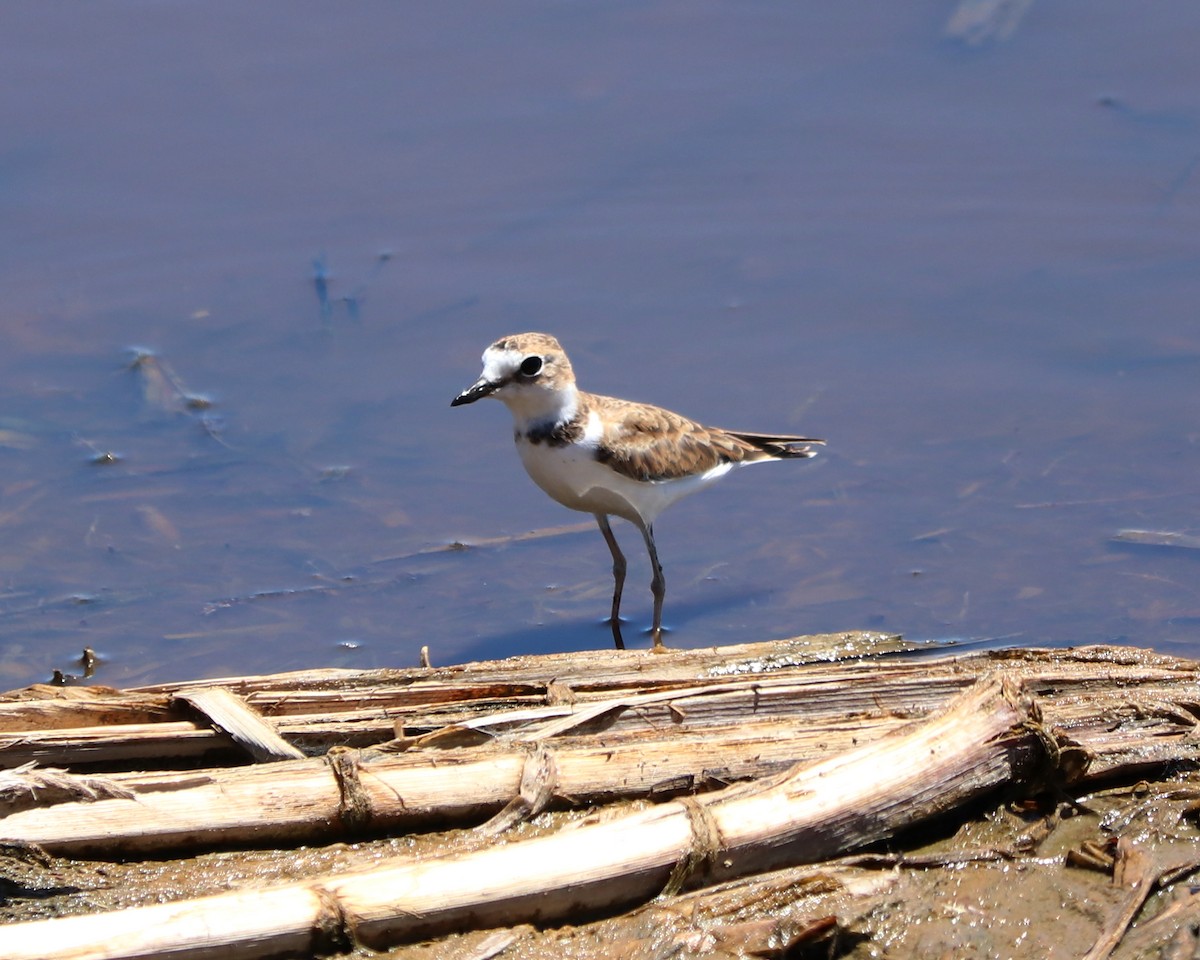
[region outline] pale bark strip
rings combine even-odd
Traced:
[[[0,954],[10,960],[34,960],[53,943],[55,956],[75,960],[129,960],[158,957],[253,957],[313,946],[303,940],[319,929],[324,937],[353,936],[358,942],[377,947],[446,930],[560,920],[582,911],[608,910],[653,898],[673,876],[687,886],[759,872],[781,865],[816,861],[880,839],[1029,774],[1044,761],[1045,744],[1034,705],[1009,684],[994,678],[981,681],[938,714],[865,746],[760,783],[739,785],[703,798],[669,802],[617,819],[462,855],[415,862],[400,857],[377,867],[275,888],[105,914],[0,927]]]
[[[11,770],[0,770],[0,819],[13,813],[45,806],[67,804],[90,803],[109,798],[133,799],[135,794],[109,778],[78,775],[54,768],[38,768],[33,762]]]
[[[544,745],[538,745],[525,760],[521,778],[519,793],[498,813],[485,823],[475,828],[477,833],[495,836],[507,831],[518,824],[535,816],[548,806],[558,785],[558,770],[554,757]]]
[[[227,734],[257,762],[266,762],[290,759],[303,759],[305,754],[282,738],[271,723],[256,712],[241,698],[224,688],[210,687],[184,690],[175,695],[175,699],[184,702],[200,714],[217,729]]]

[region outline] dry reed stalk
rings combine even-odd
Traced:
[[[221,685],[257,704],[259,693],[268,699],[290,700],[304,693],[335,698],[386,687],[402,690],[416,702],[431,695],[441,701],[443,692],[463,688],[454,698],[487,696],[490,689],[505,697],[519,689],[535,694],[555,679],[581,689],[634,689],[674,682],[689,684],[707,676],[718,679],[770,674],[802,665],[912,651],[920,647],[897,636],[865,631],[846,632],[696,649],[672,649],[662,656],[647,659],[643,651],[596,650],[519,656],[444,667],[379,670],[321,669],[260,676],[230,677],[131,688],[130,692],[149,695],[173,694],[184,688]]]
[[[20,811],[0,820],[0,836],[7,842],[35,843],[58,855],[104,858],[223,846],[300,843],[374,833],[478,823],[518,797],[530,746],[515,742],[509,748],[441,750],[392,755],[335,749],[325,758],[169,775],[117,774],[110,779],[135,794],[131,799],[54,805]],[[906,721],[883,717],[834,728],[805,729],[806,722],[765,721],[685,733],[672,730],[663,738],[633,737],[621,743],[607,736],[603,745],[581,737],[549,746],[555,771],[552,792],[576,805],[700,790],[742,779],[771,775],[797,761],[875,738]]]
[[[741,779],[770,775],[785,766],[869,741],[944,702],[996,661],[991,655],[913,663],[812,665],[777,676],[669,688],[599,700],[592,693],[575,703],[494,711],[397,744],[410,750],[400,756],[334,751],[325,759],[281,762],[267,771],[239,767],[170,774],[113,774],[111,780],[138,795],[137,800],[49,805],[11,815],[0,825],[0,838],[41,844],[59,854],[107,857],[222,845],[306,842],[380,832],[477,823],[516,798],[528,748],[544,742],[553,753],[556,797],[578,804],[696,792]],[[1073,775],[1082,778],[1140,775],[1168,763],[1200,759],[1194,712],[1195,664],[1107,651],[1076,660],[1034,651],[999,658],[1039,696],[1049,725],[1075,742]],[[7,757],[37,751],[53,763],[62,761],[53,748],[74,734],[82,738],[69,747],[77,757],[114,751],[158,757],[211,745],[210,735],[181,723],[14,735]],[[292,718],[282,724],[288,735],[308,744],[342,726],[325,717]],[[433,707],[411,721],[432,726],[448,716]],[[376,741],[391,728],[383,722]]]
[[[0,952],[9,960],[43,958],[50,943],[56,956],[80,960],[128,960],[169,956],[232,960],[294,951],[302,953],[357,941],[373,948],[446,930],[560,920],[580,911],[605,911],[648,899],[658,893],[825,858],[880,839],[1032,773],[1044,759],[1045,739],[1032,701],[1011,684],[992,677],[981,681],[938,714],[864,746],[762,782],[732,787],[701,799],[684,798],[619,818],[459,856],[420,861],[398,858],[372,868],[263,890],[227,894],[106,914],[18,924],[0,929]]]
[[[276,691],[271,697],[254,693],[247,699],[289,741],[312,756],[336,745],[371,746],[389,739],[400,726],[416,745],[441,747],[488,742],[513,730],[523,730],[522,739],[531,740],[573,731],[621,734],[647,729],[648,718],[660,717],[667,726],[681,710],[691,725],[774,716],[808,717],[817,725],[837,716],[855,721],[883,714],[916,717],[936,708],[999,662],[1010,675],[1026,681],[1043,700],[1053,723],[1101,740],[1119,766],[1139,752],[1147,765],[1176,759],[1177,743],[1162,739],[1163,726],[1194,727],[1191,690],[1199,675],[1195,663],[1121,653],[1106,648],[1077,651],[1022,651],[1022,659],[1001,652],[915,662],[861,662],[845,664],[811,664],[766,675],[739,676],[736,683],[724,672],[695,679],[686,687],[680,679],[593,690],[549,682],[533,697],[534,684],[510,684],[514,695],[461,700],[465,687],[451,682],[447,701],[437,702],[432,682],[417,694],[418,703],[402,704],[407,686],[356,688],[320,692],[322,700],[306,700],[304,714],[296,704],[314,691]],[[0,735],[0,766],[14,767],[32,761],[59,767],[125,763],[134,760],[198,757],[234,747],[229,736],[185,720],[179,711],[166,711],[162,723],[123,723],[66,730],[46,712],[58,701],[36,703],[23,728],[10,711],[8,735]],[[24,709],[30,701],[0,706]],[[1127,748],[1123,759],[1117,747],[1122,738]],[[1107,730],[1115,717],[1123,720],[1118,728]],[[1157,725],[1153,732],[1145,729],[1147,718]]]

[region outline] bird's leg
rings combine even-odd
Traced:
[[[607,515],[596,513],[595,517],[613,558],[614,589],[610,622],[614,640],[617,649],[626,649],[620,629],[619,613],[620,603],[626,571],[626,560],[620,548],[612,531]]]
[[[665,594],[665,579],[657,554],[653,533],[652,525],[646,524],[641,527],[651,563],[652,571],[651,589],[654,600],[652,635],[655,652],[666,650],[662,640],[662,611]]]

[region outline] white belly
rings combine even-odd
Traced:
[[[668,506],[680,498],[710,485],[730,470],[733,464],[723,464],[705,473],[675,480],[655,481],[637,481],[618,473],[595,459],[589,446],[574,444],[555,447],[545,443],[534,444],[522,438],[517,441],[517,448],[528,474],[543,491],[566,507],[584,512],[619,516],[636,524],[650,524]]]

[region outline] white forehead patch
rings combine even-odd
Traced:
[[[520,364],[524,358],[522,354],[511,350],[499,350],[490,347],[482,356],[483,366],[482,377],[492,382],[499,382],[508,378],[519,368]]]

